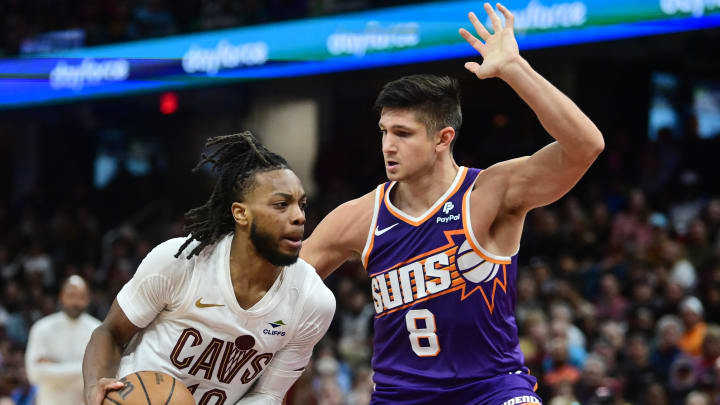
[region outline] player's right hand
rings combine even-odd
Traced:
[[[100,378],[97,383],[85,388],[85,405],[101,405],[105,396],[108,391],[112,391],[121,389],[125,386],[120,380],[112,378]]]
[[[520,58],[518,45],[514,35],[514,15],[500,3],[495,4],[505,18],[505,26],[489,3],[485,3],[484,7],[491,22],[494,31],[491,35],[483,24],[474,13],[470,12],[468,16],[478,35],[479,39],[464,28],[459,29],[460,35],[483,56],[482,65],[475,62],[466,62],[465,68],[476,75],[480,80],[492,77],[501,77],[505,67],[515,62]]]

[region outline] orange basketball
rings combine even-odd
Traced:
[[[182,382],[165,373],[154,371],[141,371],[124,376],[121,380],[125,385],[121,390],[108,392],[101,405],[194,405],[196,404],[192,395]]]

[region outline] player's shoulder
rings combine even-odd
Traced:
[[[373,217],[376,195],[376,191],[372,191],[364,195],[355,199],[347,201],[339,206],[332,212],[329,215],[333,216],[333,220],[340,225],[339,228],[345,231],[335,236],[339,238],[359,236],[359,241],[364,242],[369,227]]]
[[[498,162],[480,171],[477,178],[476,184],[482,182],[506,182],[510,175],[518,173],[518,166],[524,163],[529,158],[528,156],[520,157]]]
[[[374,191],[360,197],[341,204],[328,214],[313,232],[304,248],[305,258],[313,256],[309,252],[338,248],[344,250],[348,249],[359,253],[364,246],[373,216],[375,193]]]
[[[296,262],[289,266],[288,270],[292,272],[293,276],[291,279],[292,287],[298,288],[302,291],[312,288],[317,288],[320,286],[327,288],[320,277],[318,275],[314,267],[301,258],[298,258]]]
[[[299,257],[297,261],[293,266],[292,270],[296,272],[295,283],[294,287],[299,288],[300,294],[304,296],[306,308],[315,308],[330,309],[334,312],[335,306],[335,298],[332,292],[325,284],[321,278],[317,273],[314,267]]]
[[[189,252],[196,247],[199,242],[192,240],[181,252],[180,249],[188,240],[192,236],[169,239],[155,246],[146,256],[138,269],[137,275],[160,275],[169,276],[183,274],[186,272],[186,268],[194,263],[195,258],[188,259]]]
[[[360,197],[350,200],[338,206],[332,213],[333,214],[339,217],[343,217],[347,219],[360,218],[367,216],[371,217],[375,202],[376,190],[373,190]]]
[[[148,255],[149,256],[153,255],[168,261],[181,261],[185,259],[189,253],[200,243],[196,240],[192,240],[181,252],[180,249],[192,236],[189,235],[185,237],[178,237],[169,239],[157,245]]]

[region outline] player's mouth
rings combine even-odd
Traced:
[[[300,249],[302,242],[302,234],[293,234],[289,235],[284,236],[281,240],[286,243],[285,244],[294,249]]]
[[[392,172],[396,171],[399,164],[398,162],[392,160],[388,160],[387,162],[386,160],[386,166],[387,170]]]

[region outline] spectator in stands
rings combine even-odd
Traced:
[[[38,404],[75,405],[83,403],[82,361],[86,346],[94,329],[100,325],[100,321],[84,312],[89,302],[89,292],[85,281],[78,276],[71,276],[62,286],[59,299],[62,310],[39,320],[31,327],[25,362],[29,380],[38,387]]]
[[[558,391],[563,383],[575,384],[580,378],[581,373],[579,369],[570,363],[567,343],[566,339],[561,337],[555,337],[550,343],[549,353],[550,357],[550,366],[546,371],[543,383],[549,385],[547,386],[555,392]]]
[[[575,391],[576,397],[581,404],[589,404],[612,403],[610,399],[615,397],[619,392],[620,387],[617,380],[608,376],[606,366],[602,358],[591,354],[588,358],[584,366],[580,379],[575,387]]]
[[[651,385],[645,393],[642,405],[668,405],[669,399],[666,391],[663,385],[659,383],[656,383]]]
[[[660,382],[667,383],[671,365],[682,353],[678,345],[681,337],[684,332],[684,328],[682,323],[678,317],[674,315],[665,315],[658,320],[656,339],[657,343],[651,355],[651,363],[656,372]]]
[[[685,405],[712,405],[712,401],[708,395],[702,392],[692,391],[687,396],[685,401]]]
[[[681,349],[686,353],[692,356],[697,356],[701,354],[702,346],[707,329],[707,325],[704,321],[703,316],[703,306],[699,299],[690,295],[681,302],[679,309],[684,324],[685,330],[678,344]]]
[[[635,404],[639,404],[652,384],[656,381],[656,376],[653,368],[650,362],[650,349],[648,343],[643,335],[633,335],[629,340],[626,352],[625,360],[622,365],[620,374],[625,390],[625,399]]]
[[[596,305],[596,310],[599,317],[619,321],[623,319],[628,306],[628,302],[621,294],[617,278],[612,274],[606,274],[602,277],[601,284],[601,295],[599,300]]]
[[[635,189],[630,193],[629,200],[626,210],[618,214],[615,218],[613,222],[610,241],[613,246],[622,246],[629,251],[633,251],[637,249],[644,250],[650,243],[652,239],[652,230],[648,220],[650,214],[647,206],[645,194],[639,189]]]
[[[701,352],[696,367],[696,371],[699,377],[703,381],[712,381],[715,377],[715,369],[716,365],[720,364],[720,326],[712,324],[708,325],[706,333],[702,343]]]

